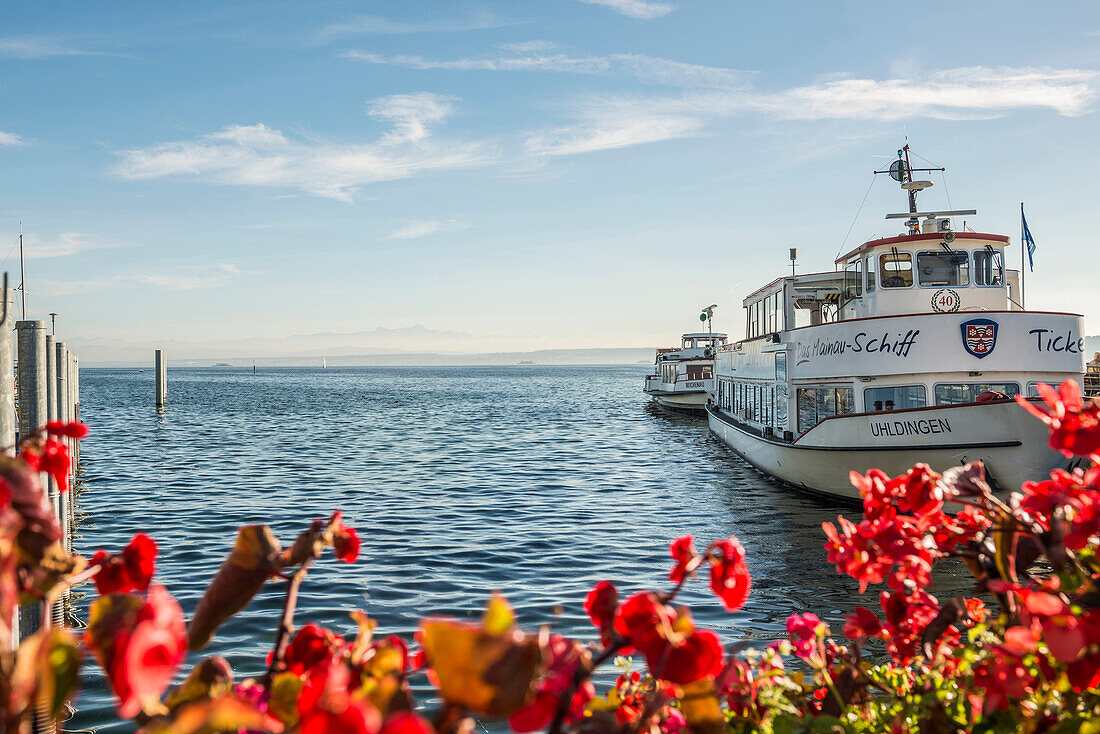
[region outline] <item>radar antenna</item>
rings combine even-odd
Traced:
[[[708,334],[712,334],[712,321],[714,308],[717,308],[717,304],[713,304],[704,308],[703,308],[699,318],[703,321],[707,322],[708,330]]]
[[[925,180],[913,180],[912,172],[920,172],[945,171],[945,168],[912,168],[909,156],[910,145],[906,143],[904,147],[897,151],[897,158],[887,169],[874,171],[875,174],[887,173],[892,178],[900,184],[901,188],[907,191],[910,217],[905,221],[911,235],[919,233],[919,222],[917,218],[918,210],[916,204],[916,196],[917,192],[932,186],[932,182]]]

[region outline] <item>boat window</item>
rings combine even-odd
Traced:
[[[852,388],[844,387],[815,387],[811,388],[799,388],[796,394],[799,431],[804,433],[824,419],[836,415],[841,415],[854,412],[854,401]]]
[[[713,378],[713,365],[701,363],[688,363],[686,366],[686,380],[692,381],[697,380],[705,380]]]
[[[1033,398],[1040,397],[1038,387],[1039,382],[1029,382],[1026,386],[1026,397]]]
[[[862,296],[862,277],[861,258],[855,258],[846,263],[844,274],[844,281],[843,296],[845,300]]]
[[[937,405],[952,405],[975,402],[980,395],[987,392],[1000,393],[1011,398],[1020,393],[1020,386],[1014,382],[1007,383],[941,383],[934,386],[935,401]]]
[[[875,259],[873,255],[869,255],[866,259],[865,265],[866,271],[866,291],[870,292],[874,291],[876,284],[875,263]]]
[[[780,383],[785,383],[787,379],[787,352],[777,352],[775,355],[775,380]]]
[[[1004,286],[1004,270],[1003,251],[987,248],[982,250],[974,250],[974,262],[975,284],[979,286]]]
[[[912,254],[905,252],[891,252],[880,256],[881,283],[883,288],[892,288],[909,287],[913,285],[912,264]]]
[[[922,251],[917,254],[917,268],[919,272],[919,284],[924,287],[965,286],[969,285],[969,258],[965,251],[950,251],[946,249]]]
[[[926,391],[924,385],[910,385],[906,386],[897,386],[868,388],[864,389],[864,410],[869,413],[922,407],[926,406]]]

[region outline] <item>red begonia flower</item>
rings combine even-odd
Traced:
[[[76,421],[64,422],[55,420],[47,422],[45,429],[48,434],[56,435],[71,438],[81,439],[86,437],[89,433],[89,429],[87,425],[80,421]]]
[[[724,662],[723,648],[719,639],[713,632],[702,630],[695,630],[679,644],[666,643],[662,646],[652,648],[646,652],[647,662],[651,675],[678,685],[685,685],[709,676],[717,675],[722,669]]]
[[[858,641],[869,638],[879,637],[883,630],[881,621],[874,612],[864,607],[860,606],[855,609],[853,614],[846,615],[843,631],[848,638],[854,641]]]
[[[675,564],[669,573],[669,579],[676,584],[683,580],[687,572],[687,567],[696,556],[692,535],[686,535],[671,541],[669,548],[669,553]]]
[[[1017,402],[1045,423],[1050,430],[1049,446],[1067,456],[1090,456],[1100,452],[1100,404],[1092,400],[1086,404],[1082,397],[1080,387],[1075,380],[1065,380],[1057,391],[1044,383],[1039,383],[1037,388],[1046,406],[1036,405],[1020,395],[1016,395]]]
[[[19,456],[32,470],[49,474],[57,484],[60,492],[68,492],[68,477],[71,464],[68,448],[65,444],[52,438],[47,438],[40,447],[34,446],[24,446]]]
[[[618,592],[613,583],[605,580],[597,583],[587,594],[583,606],[592,623],[601,632],[601,640],[605,646],[609,645],[614,633],[613,624],[618,606]]]
[[[387,718],[382,726],[380,734],[435,734],[435,730],[427,720],[411,711],[398,711]]]
[[[97,551],[92,560],[92,565],[100,565],[101,569],[93,578],[99,594],[123,593],[135,590],[144,591],[148,588],[155,571],[155,561],[157,554],[157,547],[155,541],[143,533],[137,533],[120,554],[112,555],[102,550]]]
[[[532,702],[522,707],[509,717],[509,726],[514,732],[523,733],[542,730],[549,726],[557,710],[560,701],[573,685],[577,671],[582,664],[588,665],[588,655],[582,644],[558,634],[552,634],[543,647],[545,671],[536,686],[536,696]],[[565,724],[572,724],[582,720],[588,703],[594,696],[594,687],[586,680],[574,693],[566,713]]]
[[[297,675],[306,675],[322,664],[327,664],[332,657],[333,653],[344,646],[343,638],[313,623],[308,623],[295,634],[286,650],[284,661],[288,671]]]
[[[713,542],[714,554],[711,559],[710,578],[710,587],[728,611],[733,612],[744,606],[751,589],[751,578],[745,560],[745,551],[735,537]]]
[[[110,685],[118,700],[118,714],[127,719],[133,718],[148,706],[155,706],[171,682],[187,651],[186,630],[182,610],[164,587],[149,586],[146,599],[126,594],[113,594],[102,597],[93,604],[85,639],[107,674]]]
[[[378,734],[382,724],[380,712],[368,701],[352,697],[348,691],[351,676],[344,662],[330,661],[327,666],[319,666],[307,680],[298,701],[300,719],[299,734]]]
[[[335,511],[330,522],[330,531],[335,554],[338,559],[351,564],[356,561],[358,557],[361,543],[357,533],[354,529],[345,525],[342,521],[342,512]]]
[[[664,629],[670,629],[676,613],[666,605],[662,604],[652,592],[642,592],[632,596],[618,608],[613,623],[614,631],[621,637],[625,638],[629,645],[643,651],[666,637]],[[623,654],[629,654],[624,647]]]
[[[814,649],[817,638],[817,629],[821,622],[817,616],[811,613],[791,615],[786,621],[786,628],[794,651],[797,656],[803,658],[809,657]]]

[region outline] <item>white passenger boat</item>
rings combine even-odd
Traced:
[[[688,411],[704,411],[713,387],[715,355],[719,348],[727,343],[726,333],[683,333],[680,348],[657,349],[654,372],[646,377],[644,391],[660,405],[669,408]]]
[[[1009,398],[1022,392],[1032,396],[1039,381],[1057,385],[1068,379],[1081,381],[1085,363],[1081,315],[1022,309],[1020,273],[1004,267],[1008,236],[952,229],[950,217],[972,215],[974,211],[917,211],[915,194],[932,183],[914,180],[906,145],[889,172],[909,193],[909,212],[886,217],[907,219],[905,234],[868,241],[836,260],[836,271],[780,277],[752,293],[743,302],[747,316],[746,338],[718,351],[708,421],[713,433],[755,467],[798,489],[853,499],[859,494],[849,481],[849,472],[880,468],[892,477],[923,461],[939,471],[970,461],[982,460],[995,486],[1007,490],[1044,476],[1065,460],[1047,446],[1047,427]]]

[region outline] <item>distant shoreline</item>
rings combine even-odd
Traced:
[[[329,367],[373,367],[513,366],[523,368],[543,366],[584,366],[613,365],[618,366],[652,364],[655,348],[594,348],[590,349],[559,349],[524,352],[503,352],[463,354],[429,352],[319,356],[254,357],[177,358],[167,349],[169,367],[207,367],[213,369],[264,367],[321,367],[323,359]],[[83,367],[122,368],[144,369],[152,365],[152,352],[147,363],[129,359],[114,361],[89,361],[81,363]]]

